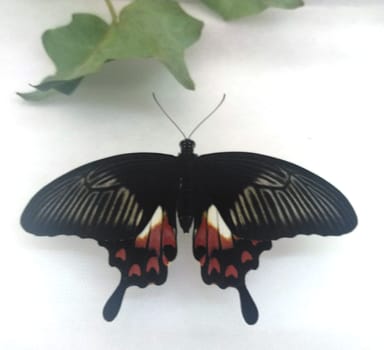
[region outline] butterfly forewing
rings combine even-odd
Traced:
[[[231,152],[225,153],[210,154],[199,157],[196,166],[196,173],[197,181],[205,198],[201,202],[204,206],[212,204],[216,206],[233,235],[243,238],[262,240],[270,240],[304,234],[339,235],[350,231],[357,225],[357,218],[350,204],[343,194],[330,184],[318,176],[296,165],[279,159],[251,153]],[[199,218],[200,212],[195,217]]]
[[[62,176],[46,186],[33,197],[24,211],[21,222],[24,229],[34,234],[51,236],[60,234],[75,235],[97,239],[120,240],[138,235],[145,227],[159,205],[167,212],[170,225],[175,226],[175,220],[177,188],[177,158],[169,155],[146,153],[121,155],[92,162],[76,169]]]

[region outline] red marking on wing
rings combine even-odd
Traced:
[[[127,256],[126,254],[126,250],[123,248],[122,248],[115,253],[115,257],[122,260],[122,261],[126,261]]]
[[[176,248],[176,240],[175,233],[172,227],[169,223],[168,220],[167,215],[164,215],[163,220],[163,231],[162,246],[170,246],[174,248]]]
[[[216,270],[219,274],[221,270],[219,262],[217,258],[213,258],[209,260],[208,270],[208,274],[211,274],[213,270]]]
[[[160,207],[158,207],[149,222],[140,234],[134,240],[128,239],[117,241],[100,241],[99,244],[107,248],[110,255],[110,264],[117,267],[122,274],[122,278],[126,286],[136,285],[142,288],[150,284],[154,284],[159,285],[165,283],[167,276],[167,269],[169,262],[176,257],[177,245],[176,232],[169,222],[173,222],[172,217],[168,217],[165,211]]]
[[[214,250],[218,250],[220,248],[219,237],[219,233],[217,229],[213,226],[209,224],[208,225],[208,255],[211,255]]]
[[[251,242],[254,246],[258,246],[256,245],[261,241],[255,240],[251,240]]]
[[[253,258],[250,252],[246,250],[242,252],[241,257],[241,261],[242,263],[246,263],[248,261],[252,261]]]
[[[204,248],[208,251],[208,255],[211,256],[213,251],[223,249],[232,249],[234,244],[232,237],[227,237],[223,235],[219,232],[219,229],[210,223],[209,224],[207,218],[207,214],[205,211],[203,214],[201,223],[196,232],[194,239],[194,248],[200,247]]]
[[[207,256],[205,255],[204,255],[200,258],[199,262],[200,260],[200,265],[203,266],[205,265],[206,260]]]
[[[207,242],[207,226],[206,213],[204,212],[201,223],[196,233],[194,240],[194,244],[195,248],[199,247],[203,247],[206,248]]]
[[[220,240],[222,249],[229,249],[233,248],[233,241],[231,237],[228,237],[228,238],[221,235],[220,236]]]
[[[217,224],[213,215],[213,222],[207,221],[207,212],[202,214],[202,220],[197,229],[194,236],[193,252],[195,258],[199,261],[201,268],[201,275],[204,282],[209,285],[214,283],[221,288],[235,287],[239,290],[244,303],[245,275],[252,269],[257,269],[259,262],[259,257],[262,252],[271,248],[271,242],[267,241],[251,240],[238,237],[227,227],[221,225],[221,220],[220,213],[217,214]]]
[[[148,234],[144,234],[146,235],[140,235],[136,238],[135,243],[135,247],[140,248],[146,248],[147,243],[148,239]]]
[[[161,237],[162,223],[160,223],[151,228],[151,229],[149,233],[149,241],[148,248],[149,250],[153,250],[155,251],[157,256],[160,256],[161,244]]]
[[[168,266],[169,262],[166,256],[164,254],[162,257],[162,261],[164,266]]]
[[[225,277],[231,277],[238,278],[238,272],[234,265],[231,265],[227,266],[227,267],[225,271]]]
[[[146,272],[148,272],[152,269],[153,269],[157,272],[155,273],[159,273],[160,269],[159,262],[157,258],[158,257],[152,257],[148,260],[146,268]]]
[[[130,268],[128,272],[128,276],[131,277],[134,275],[136,275],[140,277],[141,275],[141,269],[139,265],[137,264],[133,264]]]

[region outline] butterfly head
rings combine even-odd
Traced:
[[[195,148],[195,143],[193,140],[186,138],[180,142],[181,154],[193,154],[194,146]]]

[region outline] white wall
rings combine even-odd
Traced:
[[[0,349],[7,349],[210,349],[383,349],[381,333],[383,309],[382,268],[383,264],[382,185],[384,46],[384,7],[382,1],[307,1],[308,6],[293,12],[270,10],[257,17],[226,23],[195,1],[184,5],[187,12],[205,21],[202,39],[187,51],[187,62],[197,87],[195,92],[186,91],[158,63],[150,61],[116,62],[106,65],[100,73],[86,79],[72,98],[56,97],[40,103],[26,103],[15,95],[53,70],[40,44],[39,35],[47,28],[67,23],[72,12],[95,12],[109,18],[102,2],[69,0],[65,2],[19,0],[15,2],[4,2],[0,16],[2,52],[0,70],[2,188],[0,202],[2,222],[0,252],[1,291],[0,296]],[[295,162],[324,177],[345,193],[354,205],[360,220],[358,228],[351,234],[340,238],[302,237],[278,240],[271,251],[263,254],[258,271],[249,273],[247,283],[259,307],[260,318],[256,327],[243,324],[235,290],[224,291],[202,284],[198,266],[191,255],[191,236],[179,235],[179,256],[171,266],[167,283],[161,287],[128,290],[119,317],[111,325],[102,319],[101,309],[118,281],[118,271],[109,267],[106,252],[94,242],[73,237],[38,238],[23,232],[18,223],[20,213],[30,197],[45,184],[68,170],[92,160],[120,153],[146,151],[177,154],[180,135],[162,115],[151,99],[151,91],[156,91],[165,108],[188,131],[217,103],[223,92],[227,92],[227,103],[195,135],[198,153],[235,150],[263,153]]]

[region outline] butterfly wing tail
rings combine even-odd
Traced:
[[[107,301],[104,307],[103,312],[103,316],[106,321],[113,321],[117,315],[121,307],[122,301],[127,287],[125,283],[121,281],[113,293]]]
[[[258,310],[255,303],[246,286],[244,284],[242,285],[237,288],[239,293],[241,306],[241,309],[243,317],[247,324],[251,325],[256,323],[258,319],[259,313],[258,315]]]

